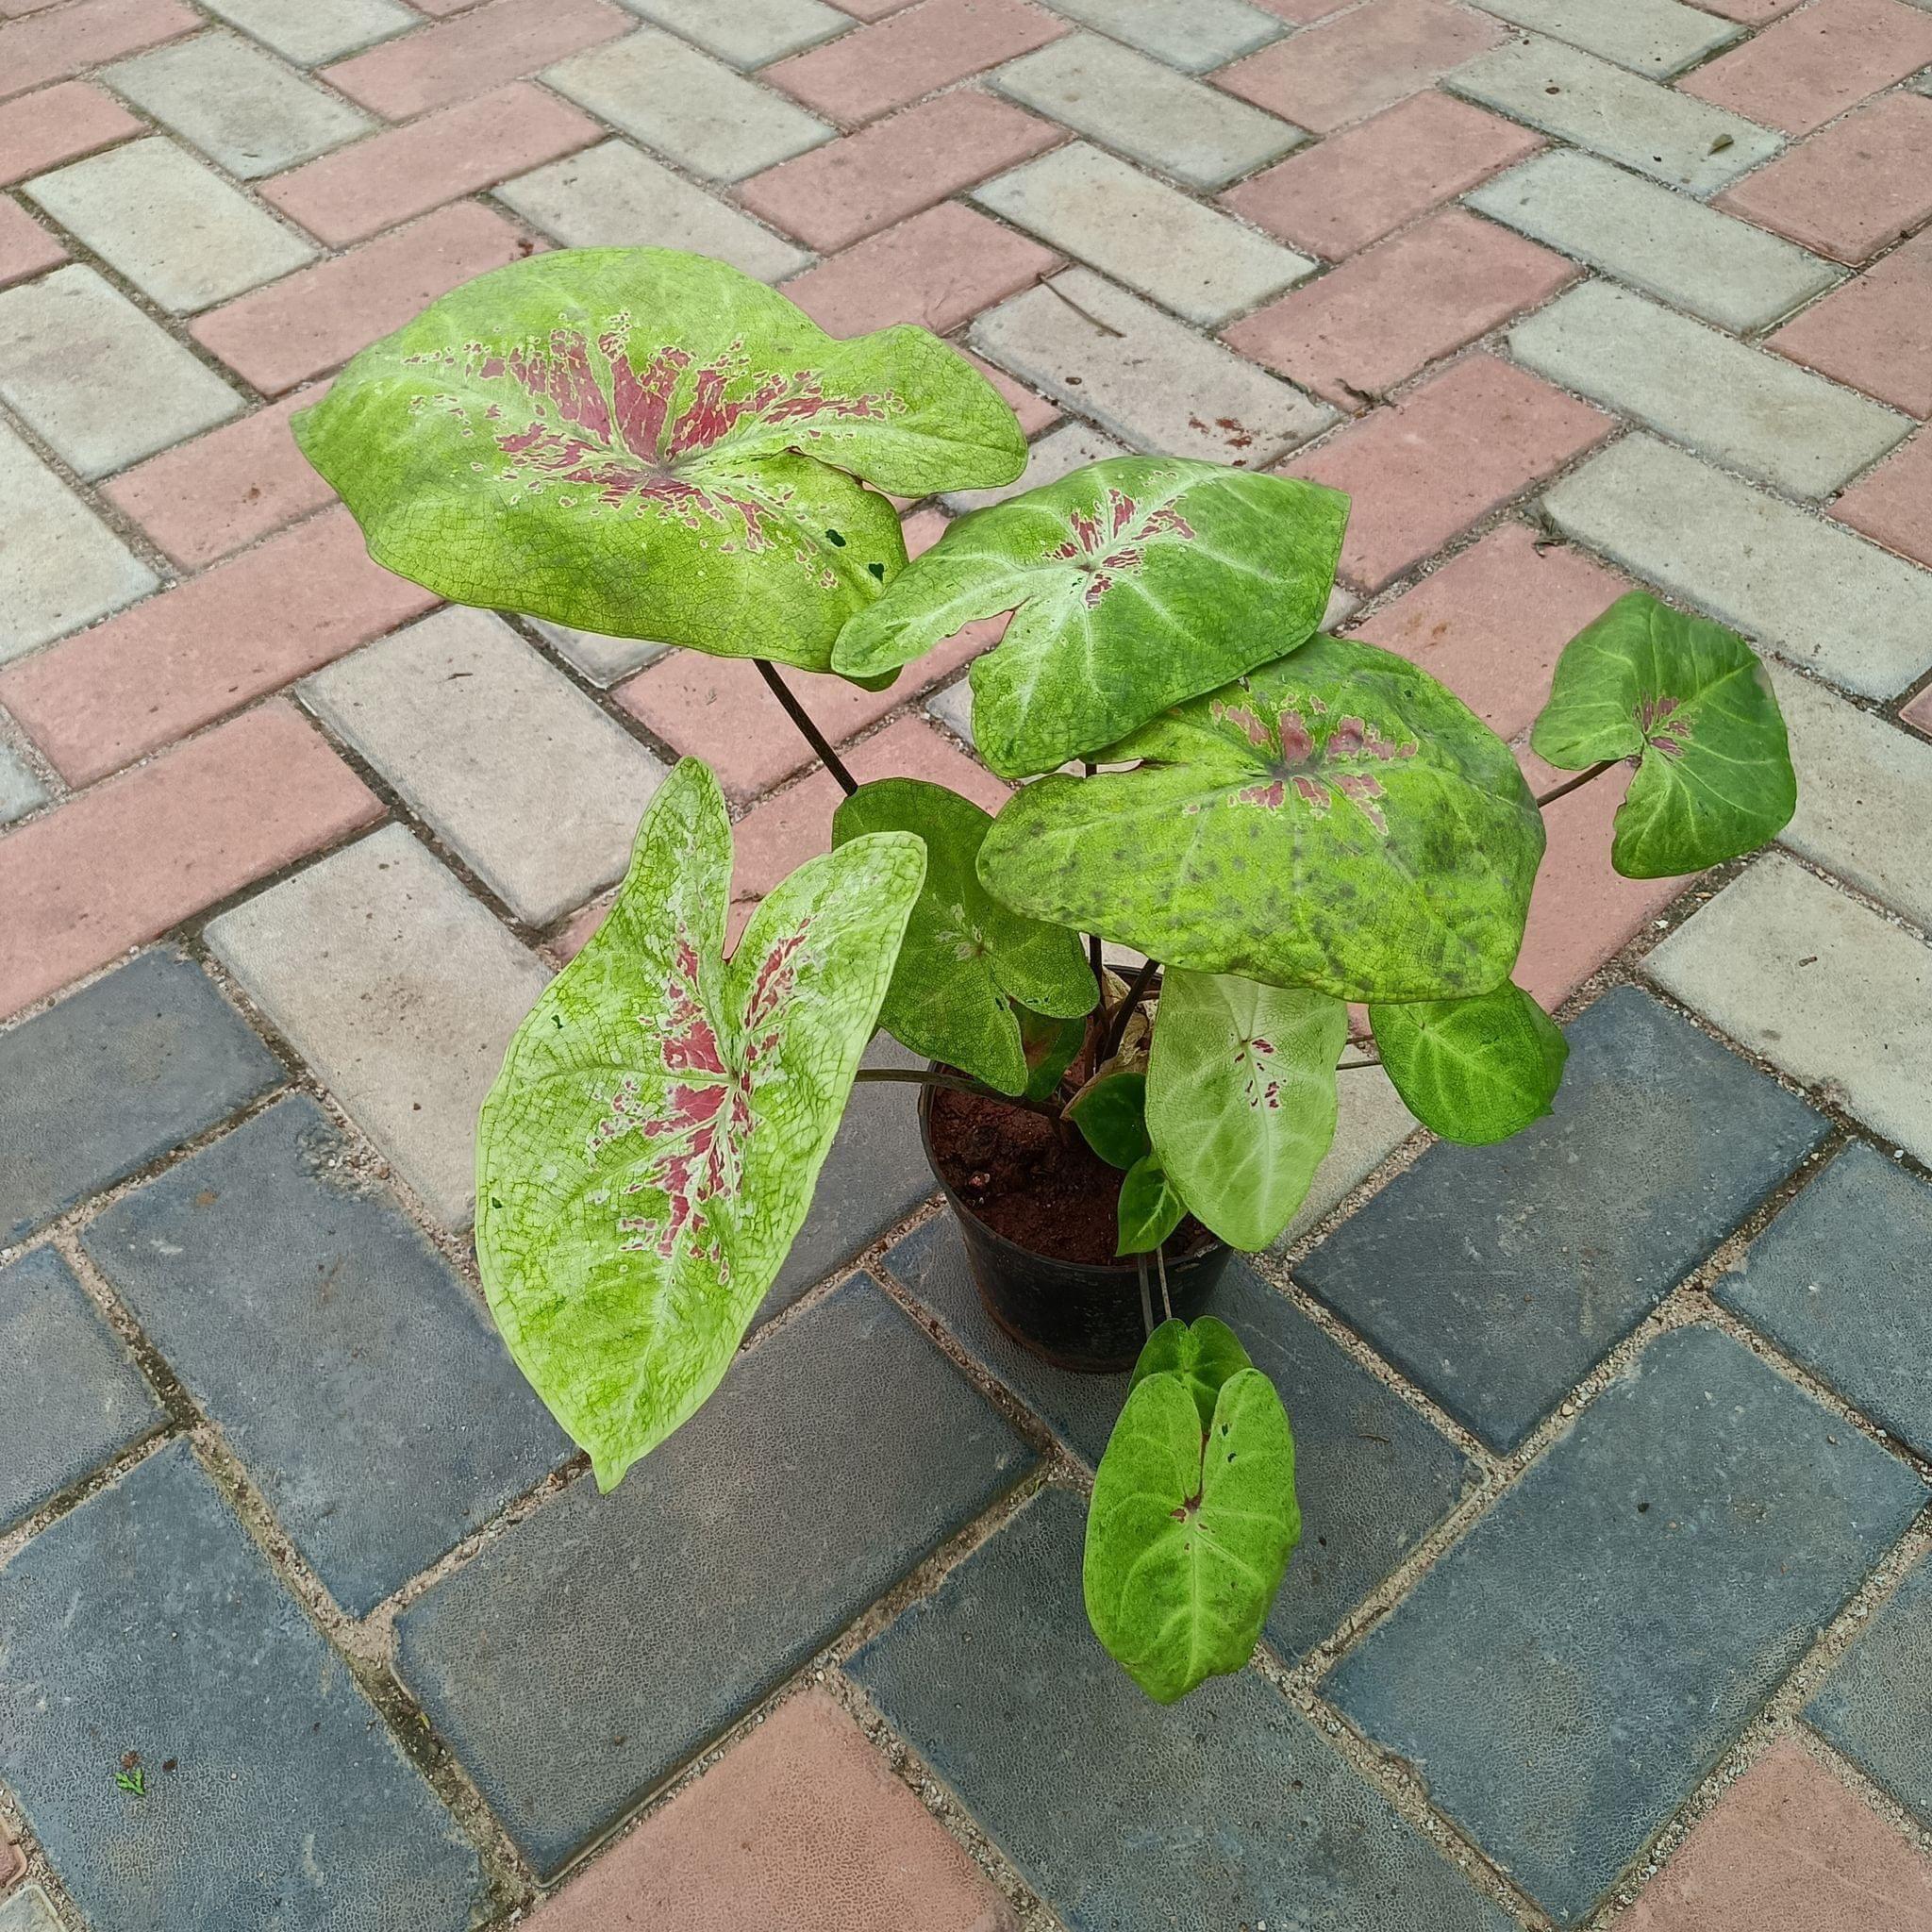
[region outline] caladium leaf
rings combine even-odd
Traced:
[[[1209,1675],[1241,1669],[1251,1654],[1300,1533],[1291,1427],[1277,1392],[1260,1371],[1242,1366],[1221,1382],[1204,1431],[1195,1378],[1174,1373],[1151,1373],[1133,1386],[1096,1474],[1086,1536],[1083,1586],[1090,1623],[1107,1649],[1157,1702],[1171,1704]]]
[[[719,1381],[800,1228],[885,991],[924,871],[919,840],[899,832],[871,836],[807,862],[762,901],[728,964],[723,957],[732,850],[724,797],[708,767],[685,758],[658,791],[640,824],[630,868],[612,909],[590,942],[548,987],[515,1035],[478,1124],[477,1252],[489,1303],[512,1356],[565,1428],[589,1454],[604,1489],[695,1410]]]
[[[1677,612],[1643,591],[1622,596],[1566,646],[1555,672],[1552,697],[1534,726],[1530,744],[1540,757],[1562,769],[1581,769],[1602,760],[1635,758],[1639,766],[1614,822],[1611,865],[1623,875],[1642,878],[1686,874],[1756,849],[1778,834],[1795,811],[1796,786],[1783,718],[1763,665],[1740,637],[1718,625]]]
[[[1124,1177],[1117,1206],[1118,1257],[1156,1251],[1179,1224],[1189,1210],[1157,1158],[1151,1152],[1136,1161]]]
[[[466,283],[352,360],[321,404],[291,420],[302,451],[348,503],[379,563],[458,602],[517,610],[583,629],[825,670],[841,626],[878,597],[906,558],[894,507],[855,478],[899,495],[1013,480],[1025,463],[1024,440],[1008,406],[963,358],[924,329],[901,325],[843,342],[827,336],[788,299],[726,264],[667,249],[598,249],[541,254]]]
[[[1473,999],[1372,1007],[1371,1021],[1381,1061],[1399,1095],[1419,1121],[1445,1139],[1477,1146],[1507,1139],[1549,1112],[1567,1060],[1568,1043],[1560,1030],[1532,997],[1512,983]]]
[[[1140,1072],[1119,1072],[1090,1082],[1068,1105],[1065,1114],[1077,1124],[1090,1147],[1102,1159],[1118,1169],[1129,1169],[1151,1150],[1145,1117],[1146,1076]]]
[[[1037,1014],[1022,1007],[1017,1011],[1028,1077],[1022,1098],[1042,1103],[1055,1093],[1067,1071],[1081,1050],[1087,1033],[1085,1017],[1058,1019]]]
[[[1035,774],[1112,742],[1160,710],[1291,650],[1317,629],[1332,586],[1349,499],[1319,485],[1191,460],[1133,457],[1099,461],[1050,484],[959,519],[895,581],[888,595],[851,621],[834,650],[834,667],[850,677],[875,675],[910,662],[974,619],[1017,609],[1002,641],[971,667],[974,745],[992,770],[1009,778]]]
[[[1029,1071],[1014,1000],[1053,1019],[1075,1019],[1091,1011],[1099,994],[1076,933],[1014,913],[989,895],[976,875],[977,853],[992,816],[945,787],[916,779],[893,778],[865,785],[840,805],[832,821],[835,844],[883,831],[907,831],[922,838],[927,854],[925,882],[912,914],[879,1023],[907,1048],[964,1070],[1006,1094],[1021,1094],[1028,1084]]]
[[[1470,996],[1506,980],[1516,957],[1545,832],[1508,748],[1450,692],[1406,659],[1367,644],[1320,635],[1289,657],[1164,713],[1099,755],[1107,764],[1144,761],[1129,772],[1045,776],[1009,798],[981,847],[980,876],[997,899],[1031,915],[1104,936],[1179,968],[1309,987],[1343,999],[1397,1000]]]
[[[1164,975],[1148,1068],[1147,1122],[1154,1151],[1196,1218],[1232,1246],[1252,1252],[1268,1246],[1291,1221],[1332,1141],[1337,1119],[1336,1067],[1348,1035],[1347,1007],[1339,999],[1306,989],[1281,989],[1237,977],[1170,969]]]
[[[1159,1324],[1149,1337],[1130,1375],[1130,1390],[1154,1374],[1174,1374],[1187,1383],[1196,1401],[1202,1431],[1208,1429],[1222,1385],[1237,1372],[1253,1364],[1235,1332],[1218,1318],[1203,1316],[1189,1324],[1171,1317]]]

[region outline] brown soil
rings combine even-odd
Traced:
[[[1134,1268],[1132,1259],[1118,1259],[1117,1202],[1124,1174],[1092,1153],[1076,1128],[994,1099],[946,1088],[934,1088],[930,1118],[932,1145],[945,1183],[961,1201],[994,1231],[1037,1255],[1066,1261]],[[1212,1239],[1197,1221],[1188,1215],[1164,1246],[1169,1257],[1192,1254]]]

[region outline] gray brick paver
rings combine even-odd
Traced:
[[[425,17],[398,0],[301,0],[297,6],[287,0],[200,0],[206,9],[301,65],[313,66],[347,55],[425,25]]]
[[[1226,64],[1280,38],[1288,30],[1284,21],[1244,0],[1187,0],[1177,7],[1173,0],[1045,0],[1051,11],[1126,43],[1164,64],[1197,75]]]
[[[1718,48],[1736,41],[1742,31],[1739,25],[1674,0],[1474,0],[1482,9],[1512,24],[1567,42],[1655,79],[1667,79]]]
[[[1932,1829],[1932,1562],[1922,1561],[1876,1615],[1804,1712],[1807,1722],[1928,1827]]]
[[[714,0],[621,0],[629,10],[692,42],[738,68],[757,67],[856,29],[855,17],[819,0],[734,0],[723,7]]]

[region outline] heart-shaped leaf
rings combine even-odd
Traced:
[[[522,611],[575,627],[825,670],[841,626],[878,597],[906,558],[894,507],[855,477],[901,496],[1013,480],[1025,463],[1025,442],[1008,406],[964,359],[923,328],[901,325],[843,342],[826,335],[787,298],[722,262],[663,249],[598,249],[541,254],[468,282],[354,358],[319,406],[291,419],[299,446],[348,503],[379,563],[458,602]]]
[[[1315,632],[1332,586],[1349,499],[1322,486],[1197,461],[1130,457],[1096,462],[1045,486],[959,519],[895,581],[889,595],[851,621],[834,651],[834,667],[849,676],[876,675],[910,662],[973,620],[1017,609],[999,645],[973,663],[974,744],[990,767],[1008,778],[1035,774],[1112,742],[1169,705],[1218,686],[1255,665],[1281,656]]]
[[[1118,1257],[1154,1252],[1174,1232],[1189,1210],[1156,1157],[1150,1153],[1138,1159],[1124,1175],[1117,1204]]]
[[[604,1489],[695,1410],[720,1380],[799,1229],[886,990],[924,870],[919,840],[898,832],[871,836],[807,862],[761,902],[728,965],[723,956],[732,848],[724,797],[708,767],[687,758],[657,792],[640,826],[628,873],[612,909],[588,944],[546,990],[515,1035],[479,1121],[476,1244],[489,1304],[514,1358],[566,1429],[590,1454]]]
[[[1337,1116],[1336,1066],[1348,1037],[1347,1008],[1341,1000],[1309,990],[1274,988],[1239,977],[1169,969],[1163,978],[1148,1069],[1147,1123],[1156,1154],[1196,1218],[1232,1246],[1251,1252],[1267,1247],[1297,1211],[1333,1139]]]
[[[1134,1385],[1097,1471],[1087,1527],[1083,1582],[1089,1620],[1102,1643],[1153,1699],[1171,1704],[1210,1675],[1242,1669],[1252,1651],[1300,1534],[1291,1427],[1277,1393],[1260,1371],[1241,1367],[1221,1384],[1205,1433],[1192,1381],[1179,1374],[1153,1373]]]
[[[835,844],[884,831],[909,831],[924,840],[927,860],[925,881],[908,924],[879,1023],[908,1049],[962,1069],[1006,1094],[1022,1094],[1030,1073],[1014,1000],[1045,1016],[1067,1020],[1091,1012],[1099,994],[1076,933],[1019,915],[993,899],[977,879],[978,848],[993,819],[983,808],[943,787],[917,779],[895,778],[864,785],[838,807],[832,825]]]
[[[1533,727],[1531,745],[1540,757],[1562,769],[1581,769],[1602,760],[1636,758],[1639,767],[1614,822],[1612,866],[1623,875],[1642,878],[1687,874],[1756,849],[1777,835],[1796,810],[1796,784],[1783,719],[1763,665],[1740,636],[1718,625],[1680,613],[1643,591],[1622,596],[1566,646],[1555,672],[1552,697]]]
[[[1159,1324],[1149,1337],[1133,1370],[1129,1389],[1155,1374],[1174,1374],[1188,1385],[1196,1402],[1203,1432],[1209,1427],[1221,1387],[1235,1374],[1253,1365],[1236,1333],[1218,1318],[1203,1316],[1189,1324],[1171,1317]]]
[[[980,876],[996,898],[1033,916],[1099,934],[1179,968],[1312,988],[1343,999],[1391,1000],[1457,997],[1487,991],[1507,978],[1520,947],[1531,885],[1543,847],[1543,824],[1508,748],[1450,692],[1403,658],[1360,642],[1319,636],[1289,657],[1164,713],[1100,755],[1105,763],[1142,762],[1138,769],[1091,776],[1050,775],[1015,792],[980,848]]]
[[[1480,1146],[1506,1139],[1550,1112],[1569,1052],[1564,1035],[1535,1000],[1512,983],[1473,999],[1372,1007],[1371,1020],[1381,1061],[1399,1095],[1419,1121],[1444,1139]]]
[[[1146,1077],[1140,1072],[1119,1072],[1088,1083],[1067,1107],[1066,1115],[1075,1123],[1093,1153],[1110,1165],[1126,1171],[1151,1150],[1145,1117]]]

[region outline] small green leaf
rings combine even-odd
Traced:
[[[1054,1094],[1084,1043],[1087,1023],[1084,1016],[1062,1019],[1038,1014],[1022,1006],[1015,1009],[1029,1075],[1022,1098],[1043,1103]]]
[[[1131,1374],[1130,1389],[1155,1374],[1174,1374],[1187,1383],[1195,1398],[1204,1433],[1210,1424],[1221,1387],[1235,1374],[1253,1365],[1235,1331],[1215,1317],[1202,1316],[1190,1324],[1173,1317],[1161,1323],[1149,1337]]]
[[[1241,1367],[1221,1383],[1205,1434],[1194,1385],[1181,1374],[1153,1373],[1134,1385],[1096,1474],[1087,1532],[1082,1581],[1089,1620],[1102,1643],[1151,1697],[1163,1704],[1176,1700],[1211,1674],[1241,1670],[1253,1650],[1300,1534],[1291,1427],[1277,1393],[1260,1371]]]
[[[1180,458],[1131,457],[1103,461],[958,520],[900,575],[886,597],[850,620],[834,651],[834,668],[851,677],[908,664],[974,619],[1017,609],[999,645],[975,660],[971,671],[974,743],[989,766],[1006,777],[1030,776],[1112,742],[1163,708],[1290,651],[1317,629],[1331,589],[1349,502],[1344,495],[1311,483]]]
[[[1534,726],[1530,744],[1540,757],[1561,769],[1581,769],[1603,760],[1636,758],[1639,767],[1614,822],[1612,865],[1623,875],[1642,878],[1687,874],[1756,849],[1776,836],[1796,810],[1796,786],[1784,722],[1763,665],[1740,636],[1718,625],[1677,612],[1643,591],[1622,596],[1566,646],[1556,670],[1552,697]]]
[[[1187,1214],[1187,1207],[1152,1153],[1139,1158],[1124,1175],[1117,1206],[1118,1256],[1149,1253],[1158,1248]]]
[[[1280,989],[1232,976],[1168,970],[1164,974],[1148,1068],[1147,1121],[1156,1153],[1197,1219],[1232,1246],[1253,1253],[1268,1246],[1291,1222],[1331,1143],[1337,1118],[1336,1066],[1347,1039],[1347,1008],[1339,999],[1302,989]]]
[[[1076,1123],[1092,1152],[1117,1169],[1131,1169],[1151,1148],[1145,1116],[1146,1076],[1139,1072],[1116,1073],[1089,1084],[1067,1108],[1067,1116]]]
[[[1444,1139],[1477,1146],[1504,1140],[1550,1112],[1569,1052],[1566,1038],[1537,1002],[1512,983],[1468,1000],[1372,1006],[1371,1020],[1382,1065],[1402,1099],[1418,1120]]]

